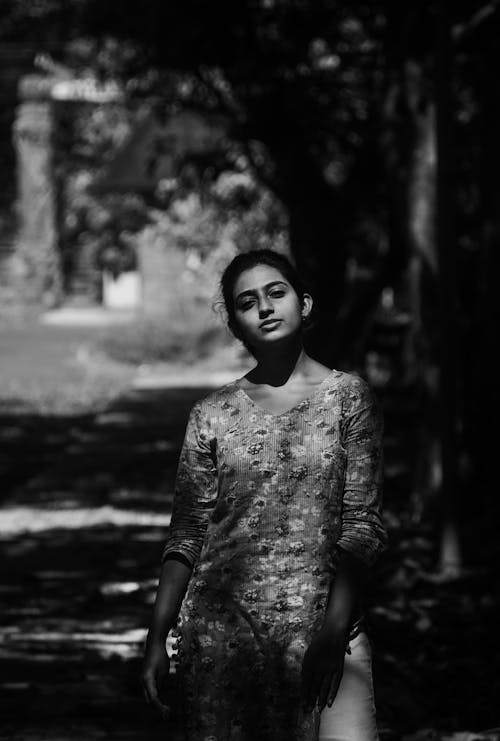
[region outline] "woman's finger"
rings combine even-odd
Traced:
[[[334,675],[334,672],[329,672],[324,674],[319,691],[318,698],[318,707],[320,712],[322,711],[325,705],[326,705]]]
[[[331,707],[334,701],[337,694],[342,676],[342,672],[337,672],[333,674],[330,685],[328,693],[327,700],[328,707]]]
[[[170,707],[162,703],[158,693],[156,681],[155,677],[148,675],[143,679],[146,694],[149,696],[149,704],[153,705],[160,713],[164,717],[170,713]]]
[[[302,667],[302,689],[301,687],[304,712],[310,712],[315,700],[311,700],[313,691],[312,688],[314,676],[313,670],[313,666],[311,662],[305,661]]]
[[[142,689],[147,703],[150,704],[150,698],[147,683],[147,679],[145,675],[143,675],[140,680],[141,682]]]
[[[301,673],[301,695],[303,699],[303,706],[305,711],[307,707],[307,701],[310,694],[311,689],[311,685],[313,674],[313,663],[310,659],[307,651],[302,662]]]
[[[315,706],[325,673],[322,667],[318,667],[312,675],[307,692],[305,703],[305,712],[311,712]]]

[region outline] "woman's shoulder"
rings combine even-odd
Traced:
[[[370,404],[377,400],[372,387],[363,377],[355,373],[343,371],[335,371],[336,386],[339,390],[342,397],[344,409],[347,413],[359,405]]]
[[[219,414],[229,408],[231,402],[234,398],[235,391],[237,390],[237,384],[232,381],[211,391],[198,399],[194,404],[192,409],[201,414],[211,416]]]

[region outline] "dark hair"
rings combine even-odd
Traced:
[[[311,293],[295,268],[286,256],[282,254],[269,249],[258,249],[236,255],[223,272],[220,283],[221,293],[229,327],[238,337],[234,298],[234,287],[240,275],[245,271],[262,264],[272,267],[279,271],[295,291],[301,302],[305,293]],[[305,321],[304,329],[310,328],[312,321]],[[243,339],[239,338],[251,353],[253,351]]]

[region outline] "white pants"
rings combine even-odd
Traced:
[[[343,674],[337,694],[331,707],[325,706],[320,715],[319,741],[378,741],[371,663],[371,646],[366,632],[362,631],[349,643],[351,654],[346,653]]]

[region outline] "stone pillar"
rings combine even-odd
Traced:
[[[14,127],[14,141],[17,155],[18,221],[18,236],[14,259],[17,280],[23,302],[41,305],[50,309],[62,300],[62,277],[58,246],[56,190],[53,171],[53,144],[54,122],[51,98],[52,81],[38,76],[29,76],[22,79],[19,88],[21,102],[17,109]]]

